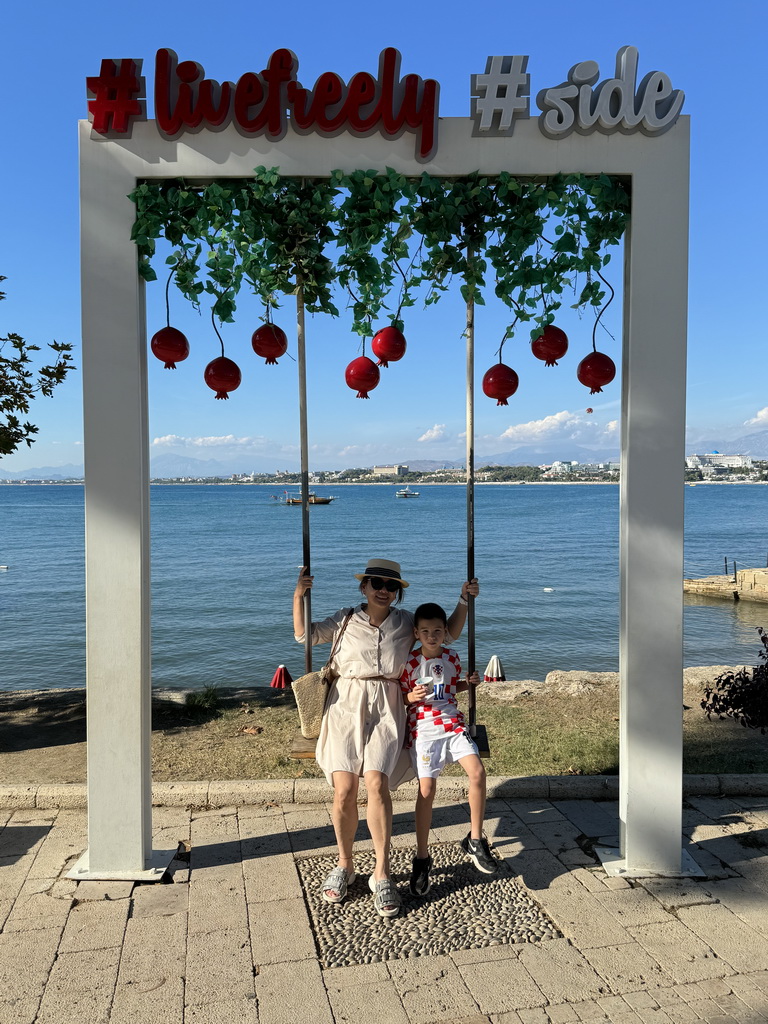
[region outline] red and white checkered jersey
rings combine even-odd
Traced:
[[[457,705],[456,695],[461,673],[460,661],[456,651],[443,647],[439,656],[431,659],[424,656],[420,648],[411,652],[400,680],[400,685],[404,694],[408,694],[424,677],[432,677],[435,685],[434,697],[414,704],[408,704],[408,746],[412,746],[418,732],[419,736],[438,737],[451,733],[462,733],[466,727],[464,717]]]

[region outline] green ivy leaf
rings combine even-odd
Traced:
[[[523,321],[533,319],[538,327],[552,322],[566,287],[579,297],[573,308],[598,307],[604,300],[603,288],[588,276],[609,265],[608,247],[618,243],[626,227],[630,201],[623,181],[604,175],[557,175],[545,181],[518,180],[505,171],[494,177],[435,178],[425,172],[411,180],[393,170],[333,171],[327,179],[305,180],[281,177],[278,169],[260,166],[251,179],[215,181],[197,190],[180,181],[139,183],[130,196],[137,209],[132,235],[137,247],[139,272],[145,280],[156,279],[151,264],[158,238],[168,238],[175,250],[165,263],[176,268],[174,280],[181,293],[197,306],[204,290],[215,296],[215,313],[231,320],[239,290],[245,280],[269,309],[303,282],[307,310],[338,316],[331,289],[340,285],[349,295],[354,331],[365,338],[382,310],[391,308],[390,321],[402,325],[401,310],[414,305],[416,292],[426,286],[425,305],[434,304],[458,276],[462,294],[481,305],[488,273],[495,294]],[[334,261],[326,253],[332,243],[337,253]],[[205,245],[205,270],[199,267]]]

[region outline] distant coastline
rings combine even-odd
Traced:
[[[209,478],[190,479],[182,478],[151,478],[149,484],[161,486],[251,486],[272,488],[283,487],[283,481],[252,481]],[[620,486],[620,480],[576,480],[549,479],[533,481],[510,480],[506,481],[487,481],[475,480],[475,486],[593,486]],[[72,479],[0,480],[0,486],[84,486],[84,477]],[[337,488],[350,486],[393,487],[401,486],[399,481],[376,481],[354,480],[350,481],[311,482],[311,487]],[[686,482],[685,486],[759,486],[768,484],[768,480],[704,480],[692,482]],[[452,486],[465,487],[466,480],[427,481],[419,480],[409,481],[422,487]],[[294,482],[288,486],[297,491],[301,485]]]

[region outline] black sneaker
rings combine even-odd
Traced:
[[[419,896],[423,896],[427,894],[431,886],[431,881],[429,873],[433,865],[433,858],[429,855],[425,858],[419,858],[414,856],[412,860],[412,869],[410,881],[410,892],[414,895]]]
[[[478,870],[487,874],[495,874],[498,870],[498,861],[492,856],[487,839],[483,837],[477,840],[471,838],[471,832],[461,842],[461,847],[470,858]]]

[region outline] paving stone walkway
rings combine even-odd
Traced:
[[[496,851],[562,936],[529,943],[481,945],[437,955],[411,955],[345,967],[323,968],[297,865],[303,859],[334,854],[329,804],[264,803],[202,810],[168,806],[154,809],[155,847],[180,849],[165,884],[70,881],[64,874],[86,847],[86,814],[80,808],[0,810],[0,1024],[378,1024],[566,1024],[570,1022],[751,1024],[768,1021],[768,799],[761,797],[688,797],[684,819],[689,852],[709,876],[702,880],[626,880],[606,876],[591,851],[595,840],[611,842],[617,830],[617,805],[594,800],[494,799],[489,801],[487,831]],[[462,804],[435,807],[433,843],[457,845],[468,829],[468,810]],[[412,809],[396,803],[394,847],[405,852],[413,849]],[[370,851],[367,829],[361,823],[359,849]],[[353,899],[372,901],[363,888]]]

